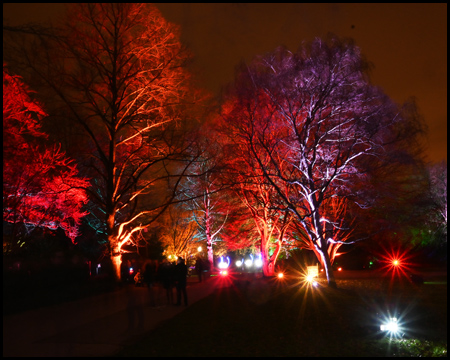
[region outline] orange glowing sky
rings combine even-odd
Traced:
[[[447,159],[447,4],[256,4],[249,3],[239,4],[204,3],[190,4],[165,3],[157,5],[166,19],[181,26],[181,41],[190,48],[195,57],[191,66],[203,87],[217,94],[223,85],[233,80],[235,66],[242,60],[250,61],[253,56],[266,53],[283,44],[294,52],[303,40],[310,40],[317,36],[325,36],[329,31],[343,37],[352,37],[368,60],[375,65],[371,75],[373,83],[383,88],[390,97],[400,103],[412,96],[416,98],[419,109],[428,126],[427,157],[429,161],[436,162]],[[53,18],[63,11],[63,4],[3,4],[4,23],[15,25],[32,21],[38,22]]]

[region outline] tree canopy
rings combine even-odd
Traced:
[[[379,88],[371,84],[367,71],[369,66],[362,56],[359,49],[352,41],[331,36],[325,40],[319,39],[303,44],[295,54],[282,46],[271,53],[256,58],[249,64],[242,64],[238,70],[234,84],[230,87],[222,112],[225,125],[229,128],[229,135],[251,154],[257,167],[279,198],[294,216],[297,226],[301,226],[326,270],[329,283],[334,284],[328,249],[337,243],[342,243],[345,237],[335,238],[337,231],[346,227],[332,215],[336,211],[329,211],[329,205],[349,201],[362,209],[371,207],[375,190],[370,181],[376,170],[394,161],[398,164],[414,162],[414,155],[407,143],[412,144],[421,130],[420,119],[412,105],[398,106]]]

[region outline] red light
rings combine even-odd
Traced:
[[[224,270],[220,271],[220,273],[223,277],[224,276],[228,275],[228,271],[227,270]]]
[[[396,250],[392,249],[390,250],[386,250],[385,254],[381,255],[380,263],[384,263],[383,268],[387,273],[391,273],[391,277],[407,277],[410,272],[413,265],[410,261],[412,256],[405,251],[398,249]]]
[[[284,277],[284,274],[280,272],[280,273],[277,274],[277,277],[280,279]]]
[[[342,271],[342,268],[340,267],[339,266],[338,271]]]

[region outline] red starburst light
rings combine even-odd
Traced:
[[[397,249],[397,250],[392,249],[387,251],[386,254],[381,255],[381,262],[383,265],[382,269],[388,273],[390,273],[392,277],[408,277],[412,270],[413,263],[410,261],[412,257],[406,250]]]

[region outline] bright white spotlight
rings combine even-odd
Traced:
[[[398,333],[400,330],[398,322],[398,319],[394,317],[395,318],[390,318],[387,324],[383,324],[380,326],[380,330],[382,331],[386,331],[394,334]]]
[[[258,258],[254,261],[255,263],[255,267],[258,267],[259,268],[263,266],[262,256],[261,252],[259,255],[258,253]]]
[[[254,256],[250,255],[250,258],[246,260],[245,261],[244,263],[246,267],[251,267],[253,264],[253,257]]]
[[[239,267],[243,266],[242,265],[242,261],[241,260],[237,260],[236,262],[236,266]]]
[[[227,261],[226,263],[223,259],[223,256],[221,256],[220,261],[218,265],[219,268],[222,269],[227,269],[229,267],[230,261],[229,257],[227,257]]]

